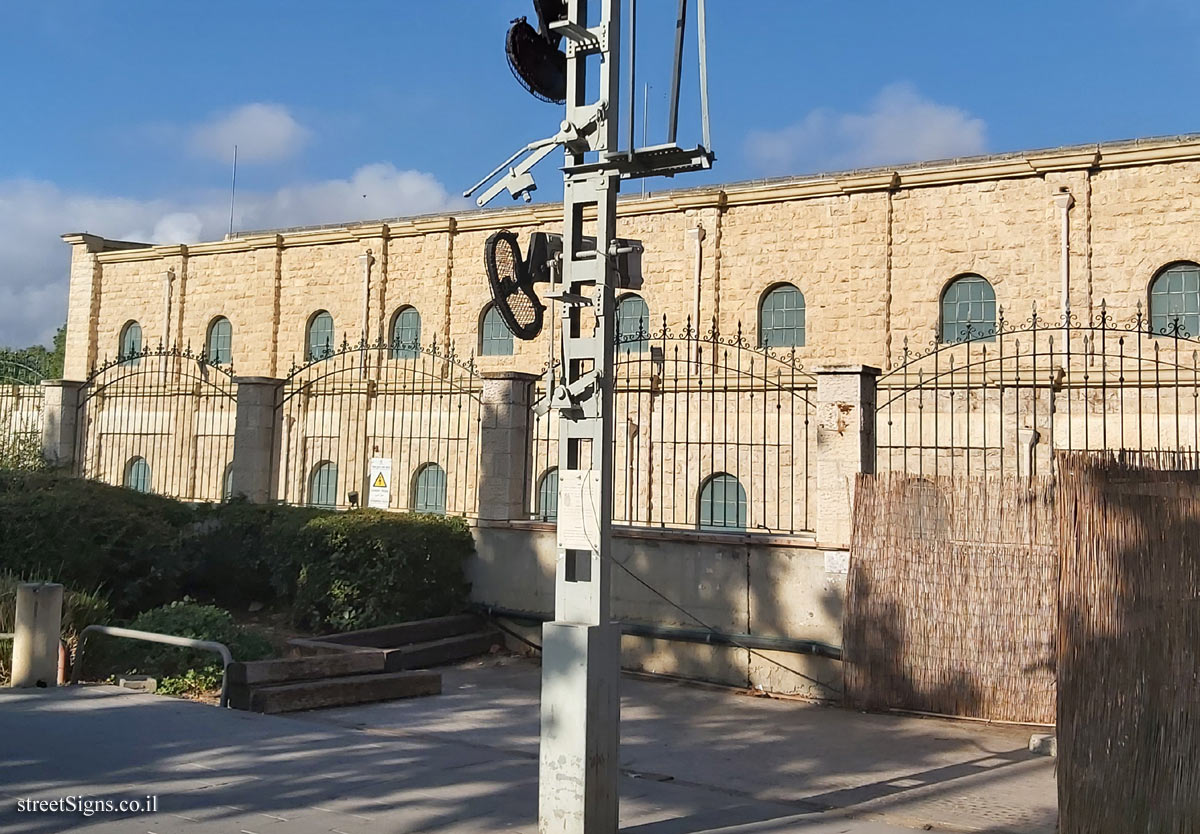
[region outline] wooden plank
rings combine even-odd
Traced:
[[[503,645],[503,641],[498,631],[487,630],[409,645],[386,651],[385,668],[389,671],[396,671],[404,669],[416,669],[447,664],[488,653],[494,645]]]
[[[277,659],[249,662],[235,662],[228,667],[227,673],[230,684],[257,685],[385,672],[385,659],[382,653],[372,650],[355,652],[332,652],[308,657]]]
[[[471,613],[451,616],[425,619],[315,638],[318,642],[379,648],[394,648],[407,644],[436,640],[479,630],[481,626],[480,618]]]
[[[406,672],[361,675],[256,688],[251,691],[249,707],[253,711],[263,713],[278,713],[441,694],[441,674],[434,672]]]

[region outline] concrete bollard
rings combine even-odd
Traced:
[[[23,583],[17,588],[11,687],[52,687],[57,685],[63,594],[63,585],[52,583]]]

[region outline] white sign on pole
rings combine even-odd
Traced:
[[[578,550],[594,550],[599,548],[599,532],[600,472],[593,470],[568,470],[559,472],[559,495],[557,527],[558,544],[560,548]]]
[[[370,461],[368,498],[367,507],[387,509],[390,503],[390,490],[392,478],[392,460],[388,458],[372,458]]]

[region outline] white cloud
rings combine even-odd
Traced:
[[[747,138],[745,151],[752,164],[770,173],[812,172],[904,163],[984,153],[986,146],[986,126],[983,121],[956,107],[939,104],[924,97],[912,85],[900,83],[887,86],[875,97],[864,113],[841,113],[825,109],[813,110],[796,124],[775,131],[752,131]]]
[[[0,180],[0,347],[47,343],[66,316],[69,249],[60,239],[61,233],[87,231],[109,238],[157,243],[185,243],[222,238],[229,228],[228,194],[212,192],[185,199],[140,200],[71,193],[45,181]],[[428,173],[399,170],[387,163],[364,166],[346,179],[297,184],[268,193],[239,192],[235,215],[236,227],[242,229],[343,222],[444,211],[465,205]]]
[[[187,132],[187,147],[196,156],[227,162],[232,161],[234,148],[237,144],[239,160],[254,162],[274,162],[291,157],[299,151],[309,138],[309,131],[295,120],[285,106],[268,103],[251,103],[192,127]]]

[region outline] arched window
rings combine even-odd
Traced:
[[[745,490],[735,477],[726,473],[719,473],[710,477],[701,488],[699,505],[700,527],[706,530],[744,530],[747,522],[747,499]]]
[[[779,284],[764,293],[760,306],[759,327],[759,347],[789,347],[805,345],[806,331],[806,316],[804,295],[792,284]]]
[[[227,364],[231,362],[232,356],[231,352],[232,328],[230,321],[222,316],[214,319],[209,326],[206,341],[206,353],[208,362],[215,365]]]
[[[996,328],[996,302],[994,290],[987,280],[977,274],[968,274],[955,277],[946,287],[941,298],[941,342],[954,343],[966,341],[994,341]]]
[[[421,333],[420,313],[413,306],[404,306],[397,311],[393,318],[391,330],[391,359],[409,359],[416,358],[419,352]]]
[[[121,358],[126,358],[129,364],[137,364],[140,360],[138,356],[142,350],[142,329],[138,321],[129,321],[121,330],[119,341],[119,352]]]
[[[554,467],[546,471],[539,480],[537,492],[537,504],[535,511],[536,517],[543,521],[556,521],[557,517],[558,487],[558,469]]]
[[[307,359],[310,361],[331,356],[335,349],[334,336],[334,322],[332,317],[327,311],[321,310],[316,313],[310,318],[307,330],[306,343]]]
[[[337,503],[337,491],[338,473],[336,464],[330,461],[322,461],[313,470],[309,480],[309,496],[308,505],[328,509],[336,508]]]
[[[150,493],[152,484],[150,467],[144,457],[138,456],[131,459],[126,465],[124,477],[124,485],[132,490],[143,493]]]
[[[414,478],[412,491],[413,497],[412,510],[419,512],[430,513],[442,515],[446,513],[446,473],[437,463],[427,463],[418,470]]]
[[[1158,335],[1178,335],[1193,338],[1200,337],[1200,265],[1190,262],[1180,262],[1167,266],[1155,276],[1150,285],[1149,296],[1149,314],[1151,333]]]
[[[618,301],[616,309],[616,326],[618,341],[618,350],[623,353],[640,353],[648,350],[649,340],[649,312],[647,304],[641,297],[634,294],[627,294]]]
[[[502,356],[513,355],[513,337],[494,305],[489,304],[484,313],[481,324],[480,354],[486,356]]]

